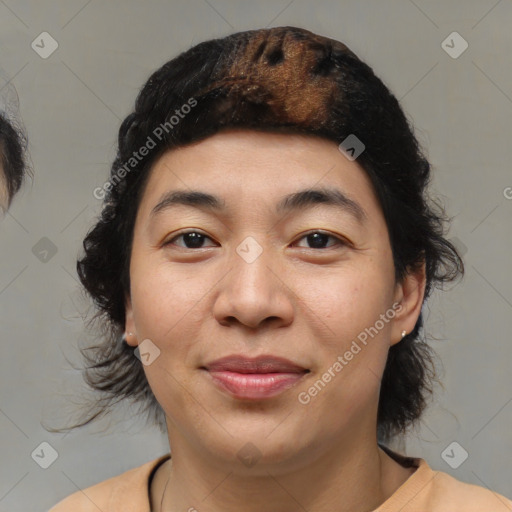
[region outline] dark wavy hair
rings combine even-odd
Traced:
[[[370,177],[383,210],[389,232],[397,283],[410,271],[426,265],[426,299],[434,287],[464,274],[463,262],[453,244],[445,238],[444,225],[448,220],[442,206],[427,195],[431,167],[421,150],[412,128],[395,97],[369,67],[341,42],[314,34],[304,29],[289,26],[241,32],[200,43],[166,63],[151,75],[139,93],[133,111],[124,119],[119,130],[117,155],[111,169],[109,181],[94,194],[105,199],[100,217],[83,242],[84,255],[77,261],[77,271],[81,282],[97,307],[95,318],[105,327],[102,341],[81,351],[85,359],[84,379],[96,393],[82,421],[69,428],[79,427],[103,415],[117,402],[126,399],[143,407],[143,412],[165,432],[164,413],[149,387],[142,365],[131,347],[121,341],[125,320],[125,299],[130,289],[129,267],[134,223],[142,195],[153,165],[165,151],[199,141],[224,129],[242,128],[278,132],[316,135],[341,144],[351,133],[364,143],[365,149],[357,161]],[[436,376],[433,350],[426,344],[421,313],[414,329],[390,349],[381,384],[377,426],[379,439],[384,442],[406,431],[422,414]]]
[[[27,147],[27,138],[22,128],[10,120],[7,116],[0,112],[0,186],[5,186],[7,193],[7,203],[5,207],[9,207],[15,194],[19,191],[28,172],[25,154]]]

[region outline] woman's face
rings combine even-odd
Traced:
[[[194,145],[167,152],[154,165],[137,214],[130,265],[131,293],[127,301],[127,342],[133,346],[139,345],[149,385],[165,412],[172,449],[178,453],[179,446],[192,446],[206,456],[239,464],[243,453],[258,460],[260,467],[278,462],[290,465],[306,464],[338,445],[350,450],[375,439],[380,382],[389,347],[401,339],[401,330],[411,331],[419,315],[423,294],[422,276],[411,276],[397,285],[386,223],[368,177],[356,161],[349,161],[333,142],[310,136],[226,130]],[[256,367],[243,359],[224,366],[212,363],[227,356],[284,358],[296,367],[271,361]],[[215,196],[216,200],[172,200],[171,192],[199,193]],[[292,197],[307,189],[320,189],[331,200],[322,202],[321,193]]]
[[[4,174],[1,162],[0,163],[0,214],[1,214],[7,209],[8,203],[8,196],[7,189],[5,181]],[[0,151],[0,160],[2,159],[2,155]]]

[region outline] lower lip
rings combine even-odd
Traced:
[[[236,398],[258,400],[272,397],[294,386],[306,373],[286,373],[244,374],[228,371],[212,371],[208,372],[216,385]]]

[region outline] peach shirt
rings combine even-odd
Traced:
[[[512,512],[512,501],[499,494],[480,486],[464,483],[443,472],[432,470],[424,459],[414,458],[414,466],[418,468],[390,497],[373,512]],[[48,512],[150,512],[149,491],[149,478],[159,465],[169,458],[169,453],[158,458],[71,495],[59,502]]]

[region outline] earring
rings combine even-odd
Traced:
[[[401,333],[402,338],[404,338],[407,333],[406,329],[405,331],[404,329]]]
[[[127,341],[127,335],[125,331],[122,336],[121,341],[126,343]],[[130,336],[133,336],[133,333],[132,332],[128,332],[129,337]]]

